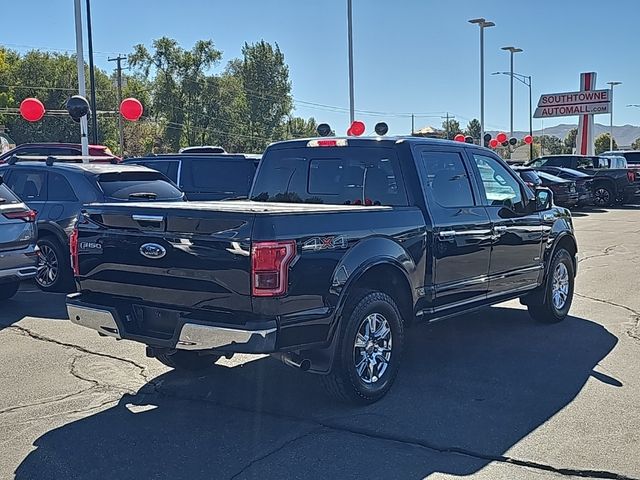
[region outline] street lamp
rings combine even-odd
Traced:
[[[350,107],[350,126],[355,120],[354,86],[353,57],[353,43],[352,20],[352,0],[347,0],[348,31],[348,38],[349,60],[349,85]]]
[[[506,47],[502,47],[502,50],[510,52],[510,74],[511,78],[510,83],[510,137],[512,138],[514,134],[514,86],[513,82],[514,76],[514,54],[522,52],[524,50],[511,46]]]
[[[532,104],[532,77],[517,73],[511,72],[495,72],[491,75],[505,75],[510,76],[512,81],[515,79],[522,83],[529,88],[529,135],[533,138],[532,121],[533,117]],[[529,144],[530,150],[530,160],[534,159],[533,158],[533,142]],[[513,123],[511,128],[513,131]]]
[[[481,139],[484,139],[484,125],[485,127],[484,118],[484,28],[495,27],[495,23],[482,18],[470,19],[468,23],[477,24],[480,29],[480,112],[481,134]]]
[[[623,82],[615,81],[611,81],[606,83],[611,86],[610,87],[610,96],[611,94],[610,103],[611,101],[610,110],[610,149],[608,150],[612,151],[613,149],[613,99],[614,87],[621,84]]]

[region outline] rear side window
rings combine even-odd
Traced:
[[[16,204],[21,203],[17,196],[12,193],[4,184],[0,184],[0,205]]]
[[[35,171],[18,169],[14,169],[7,183],[8,187],[25,202],[34,201],[46,201],[46,173],[43,171]]]
[[[147,162],[139,162],[138,164],[142,165],[162,173],[176,184],[178,181],[178,161],[151,161]]]
[[[636,152],[626,152],[625,151],[624,156],[626,159],[628,164],[632,164],[636,166],[640,164],[640,151]]]
[[[325,147],[321,148],[297,148],[269,151],[262,160],[252,193],[252,199],[257,201],[330,204],[404,206],[408,204],[398,159],[395,150],[388,148],[344,147]]]
[[[454,152],[424,151],[420,153],[427,175],[427,189],[430,191],[434,201],[443,207],[465,207],[474,206],[474,200],[469,180],[469,176],[460,153]]]
[[[254,162],[241,158],[230,159],[203,158],[190,160],[190,172],[191,184],[197,191],[213,193],[223,193],[230,197],[243,196],[247,196],[251,187],[255,173],[256,168]]]
[[[106,197],[117,200],[132,200],[136,201],[151,200],[175,200],[182,197],[182,193],[169,182],[166,179],[162,174],[154,172],[118,172],[116,173],[107,173],[99,175],[98,180],[100,186]]]
[[[64,201],[73,202],[78,200],[71,186],[65,177],[57,173],[49,172],[48,179],[48,201]]]

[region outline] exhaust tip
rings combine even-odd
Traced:
[[[300,364],[299,369],[305,372],[307,372],[311,367],[311,363],[309,359],[304,359]]]

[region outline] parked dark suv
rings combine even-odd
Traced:
[[[73,275],[69,258],[68,237],[71,233],[82,205],[99,202],[145,201],[153,200],[182,201],[184,196],[164,175],[143,166],[60,162],[44,161],[17,161],[14,156],[9,164],[0,166],[0,174],[7,186],[31,208],[37,212],[38,237],[37,244],[40,250],[40,263],[35,282],[45,291],[66,290],[73,287]]]
[[[260,159],[260,155],[230,154],[200,154],[180,153],[127,159],[124,163],[143,165],[161,172],[174,182],[185,194],[187,200],[220,200],[247,197]]]

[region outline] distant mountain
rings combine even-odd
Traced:
[[[624,147],[628,148],[636,139],[640,138],[640,126],[629,125],[613,126],[613,135],[616,142],[620,148]],[[543,134],[553,136],[564,139],[572,128],[577,128],[577,124],[562,124],[549,127],[543,130],[534,130],[534,136],[539,136]],[[595,123],[595,133],[594,138],[603,133],[609,133],[609,126]],[[529,133],[528,131],[518,131],[513,133],[517,138],[521,138]],[[497,131],[488,131],[494,136],[497,134]]]

